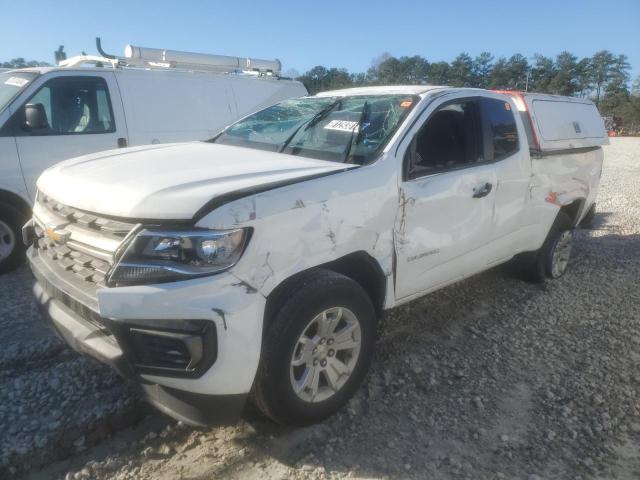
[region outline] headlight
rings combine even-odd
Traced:
[[[227,231],[194,230],[182,231],[166,231],[146,229],[139,232],[127,247],[109,277],[108,285],[115,286],[169,282],[214,274],[230,268],[236,263],[242,254],[248,237],[248,229],[239,229]]]

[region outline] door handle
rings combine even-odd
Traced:
[[[473,198],[481,198],[487,196],[492,190],[492,184],[488,182],[485,183],[485,184],[480,187],[474,188],[473,191]]]
[[[117,144],[118,148],[123,148],[127,146],[127,139],[123,137],[121,137],[117,139]]]

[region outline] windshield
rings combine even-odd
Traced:
[[[364,164],[372,162],[420,98],[414,96],[400,95],[363,95],[347,97],[306,97],[284,101],[249,116],[230,126],[210,142],[267,150],[331,161]]]
[[[38,74],[33,72],[5,72],[0,74],[0,114],[8,105]]]

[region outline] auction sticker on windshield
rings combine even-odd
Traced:
[[[350,132],[354,132],[358,128],[359,122],[350,121],[342,120],[332,120],[323,128],[325,129],[343,131]]]
[[[23,78],[17,77],[11,77],[4,82],[7,85],[15,86],[20,88],[27,84],[29,80]]]

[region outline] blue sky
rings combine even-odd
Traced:
[[[589,0],[466,1],[462,0],[438,1],[322,1],[312,2],[283,0],[279,2],[217,1],[104,1],[36,0],[19,2],[0,0],[0,61],[20,57],[53,62],[53,50],[62,43],[70,56],[84,51],[95,53],[94,36],[102,36],[105,50],[121,55],[125,44],[201,52],[280,59],[285,71],[292,68],[303,72],[316,65],[343,67],[353,72],[366,70],[374,57],[385,51],[397,56],[419,54],[431,61],[450,60],[464,50],[473,56],[486,49],[496,56],[518,53],[531,56],[536,52],[551,56],[567,49],[581,58],[604,48],[629,56],[633,79],[640,74],[640,0],[593,1]]]

